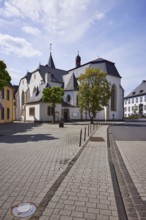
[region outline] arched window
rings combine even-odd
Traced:
[[[23,90],[22,92],[21,98],[22,102],[22,105],[26,104],[25,103],[25,95]]]
[[[77,93],[76,100],[76,106],[79,106],[79,98]]]
[[[113,85],[111,91],[111,111],[116,111],[117,105],[117,92],[116,85]]]
[[[70,102],[71,98],[72,97],[68,94],[66,97],[66,101],[69,102]]]

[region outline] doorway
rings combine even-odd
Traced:
[[[64,109],[64,113],[63,114],[65,123],[66,122],[70,121],[69,120],[69,110],[68,109]]]

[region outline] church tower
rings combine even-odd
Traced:
[[[48,67],[53,68],[55,69],[55,65],[52,57],[52,44],[50,44],[50,56],[48,62]]]
[[[76,67],[82,66],[81,65],[81,57],[79,56],[79,52],[78,50],[78,55],[76,57],[75,61]]]

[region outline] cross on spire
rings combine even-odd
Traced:
[[[52,51],[52,43],[50,43],[50,54]]]

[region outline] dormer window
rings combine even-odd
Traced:
[[[136,93],[137,92],[133,92],[132,95],[135,95]]]
[[[144,90],[140,90],[140,93],[144,92],[142,91]]]

